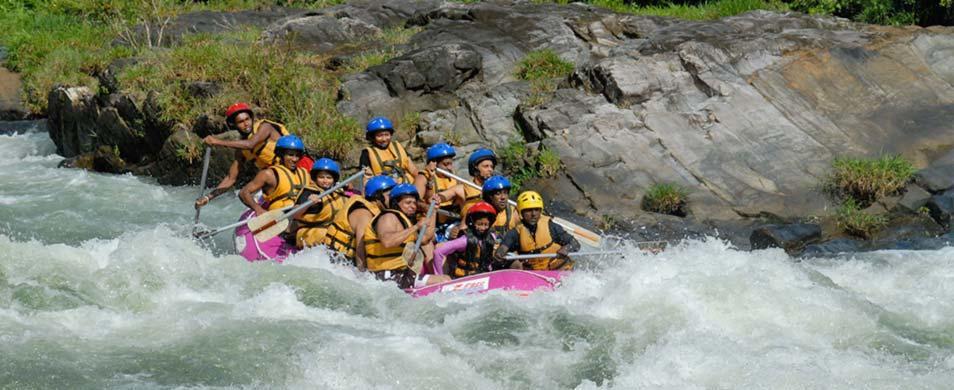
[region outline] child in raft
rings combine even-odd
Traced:
[[[471,206],[465,220],[467,227],[460,236],[452,240],[438,244],[435,250],[433,264],[433,273],[439,275],[446,274],[456,279],[462,277],[492,271],[493,253],[496,243],[496,237],[492,230],[492,226],[497,217],[497,210],[487,202],[480,201]]]

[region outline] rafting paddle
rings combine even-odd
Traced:
[[[420,274],[424,261],[423,254],[419,252],[423,240],[424,234],[428,226],[427,222],[434,213],[437,203],[436,201],[431,201],[427,212],[425,216],[425,221],[420,228],[417,234],[417,238],[413,246],[404,250],[403,256],[409,268],[416,274]]]
[[[585,244],[589,246],[599,248],[602,242],[602,238],[597,234],[584,228],[558,217],[552,217],[552,221],[557,224],[568,230],[572,235]],[[437,171],[460,182],[479,190],[481,190],[481,187],[472,182],[465,179],[441,168],[437,168]],[[512,200],[508,200],[509,204],[516,206],[516,202]]]
[[[200,194],[197,200],[204,196],[210,161],[210,157],[212,149],[211,147],[206,147],[204,158],[203,166],[200,183]],[[193,235],[197,230],[200,216],[201,206],[200,208],[196,208],[195,213],[193,229]]]
[[[281,209],[273,210],[249,220],[248,226],[257,241],[261,242],[266,241],[276,236],[287,229],[289,222],[289,218],[310,207],[316,202],[310,200],[284,213],[285,208]],[[350,177],[318,195],[319,200],[324,197],[345,186],[349,183],[363,176],[364,173],[359,171]]]
[[[510,260],[519,260],[539,258],[553,258],[558,257],[558,253],[547,253],[545,254],[542,253],[538,254],[509,255],[504,258]],[[567,256],[593,256],[617,254],[622,254],[626,252],[619,250],[615,250],[613,251],[600,251],[588,252],[584,251],[568,253]]]

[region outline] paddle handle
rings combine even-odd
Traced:
[[[506,256],[505,259],[510,260],[518,260],[540,258],[554,258],[559,255],[555,253],[549,253],[547,254],[535,254],[513,255]],[[617,250],[615,251],[609,251],[577,252],[569,253],[568,256],[594,256],[599,255],[622,254],[625,252]]]
[[[301,205],[296,208],[292,209],[293,206],[288,206],[278,209],[283,211],[291,209],[293,210],[283,214],[274,221],[265,224],[262,228],[256,229],[256,232],[260,232],[272,226],[279,221],[297,213],[298,212],[310,206],[314,203],[310,201]],[[222,232],[248,223],[252,218],[224,226],[207,232],[203,232],[195,235],[196,238],[206,238],[218,234]],[[336,190],[339,189],[348,183],[362,176],[363,172],[358,172],[330,189],[318,195],[319,198],[326,196]]]
[[[421,227],[418,232],[418,236],[414,245],[412,253],[416,253],[419,249],[423,240],[424,233],[427,227],[427,220],[429,220],[433,214],[436,207],[437,201],[432,201],[429,206],[428,210],[425,217],[425,223]]]
[[[312,206],[316,202],[309,200],[285,213],[265,226],[269,227],[281,220],[286,219]],[[329,189],[321,193],[317,196],[319,200],[343,187],[349,183],[363,176],[363,172],[359,171],[343,181],[340,182]]]
[[[205,150],[203,166],[200,183],[200,192],[199,197],[203,196],[205,192],[205,188],[208,175],[208,171],[210,162],[210,157],[212,149],[211,147],[206,147]],[[197,208],[195,212],[194,225],[197,225],[199,221],[200,213],[201,208]]]

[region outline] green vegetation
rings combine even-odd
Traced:
[[[760,9],[764,10],[783,11],[789,9],[787,5],[778,0],[718,0],[714,1],[700,0],[667,1],[659,0],[584,0],[585,3],[617,12],[644,15],[673,17],[691,20],[708,20],[737,15],[746,12]],[[574,2],[573,0],[535,0],[536,3],[549,3],[568,4]]]
[[[862,211],[860,206],[853,198],[846,198],[836,211],[836,220],[838,227],[842,229],[848,234],[866,239],[870,239],[875,234],[887,225],[887,219],[883,216],[866,213]]]
[[[678,0],[583,0],[585,3],[623,13],[672,17],[693,20],[715,19],[735,15],[754,10],[786,11],[790,9],[801,12],[839,16],[866,23],[889,25],[906,25],[915,24],[923,26],[936,25],[951,25],[954,21],[954,1],[950,0]],[[568,4],[573,0],[534,0],[538,3],[551,3]]]
[[[954,9],[952,0],[791,0],[790,3],[793,10],[816,14],[826,14],[849,18],[856,21],[868,23],[890,25],[906,25],[915,24],[923,26],[943,24],[948,25],[954,23]]]
[[[236,101],[246,101],[264,109],[268,117],[282,122],[302,136],[307,144],[318,152],[340,157],[354,145],[358,127],[354,121],[339,114],[335,108],[340,75],[382,63],[402,53],[397,49],[421,28],[397,28],[342,49],[354,59],[336,72],[325,70],[329,56],[318,56],[291,49],[285,44],[258,43],[261,31],[253,28],[228,33],[188,35],[168,48],[158,49],[160,43],[168,45],[163,29],[176,15],[199,10],[233,10],[275,5],[317,8],[345,2],[341,0],[300,1],[280,0],[265,2],[246,0],[213,0],[201,3],[170,0],[38,0],[23,2],[0,0],[0,26],[5,32],[0,38],[0,44],[10,49],[6,65],[21,73],[24,80],[24,100],[31,111],[40,115],[46,110],[47,94],[56,84],[89,86],[95,91],[99,89],[96,75],[118,58],[135,58],[135,63],[122,69],[117,76],[121,90],[141,100],[151,91],[156,91],[165,119],[190,124],[198,115],[222,112],[223,108]],[[192,96],[189,86],[197,82],[214,83],[220,92],[208,98]],[[114,39],[120,39],[128,45],[111,46]],[[136,29],[145,22],[152,25],[148,30]]]
[[[863,208],[884,196],[898,194],[910,180],[915,172],[913,165],[902,157],[898,155],[885,155],[875,159],[847,158],[836,158],[832,164],[832,171],[823,183],[825,190],[836,199],[851,199]]]
[[[563,60],[552,50],[546,49],[528,53],[517,65],[515,76],[520,79],[530,81],[530,94],[522,103],[532,107],[538,106],[548,101],[558,86],[559,82],[568,77],[574,69],[573,64]]]
[[[675,184],[665,183],[652,185],[644,195],[641,204],[642,209],[646,211],[679,216],[686,216],[686,212],[685,207],[687,203],[688,192],[683,188]]]
[[[123,70],[117,78],[124,91],[142,99],[150,91],[157,91],[165,119],[189,124],[201,114],[221,112],[223,108],[236,101],[246,101],[263,108],[269,118],[282,122],[291,130],[301,135],[307,144],[318,151],[339,158],[350,149],[359,133],[357,124],[352,120],[339,114],[335,108],[338,80],[337,75],[323,70],[323,58],[278,45],[265,44],[257,42],[261,31],[250,29],[242,31],[217,35],[199,34],[184,37],[183,41],[167,50],[147,51],[140,55],[136,64]],[[207,98],[195,98],[190,92],[189,85],[195,82],[210,82],[219,86],[223,92]]]
[[[559,156],[555,151],[542,146],[536,151],[530,150],[521,138],[510,141],[505,148],[498,150],[498,155],[505,174],[512,181],[511,193],[514,197],[520,192],[523,184],[531,179],[553,177],[559,170],[562,164]]]
[[[529,52],[518,64],[515,76],[520,79],[529,81],[546,80],[557,78],[566,78],[573,70],[575,65],[561,59],[556,53],[548,49]]]

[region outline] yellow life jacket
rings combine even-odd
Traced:
[[[299,227],[296,233],[296,242],[299,249],[307,247],[317,246],[323,242],[326,236],[328,229],[332,225],[333,219],[343,207],[347,199],[344,195],[344,192],[339,190],[332,193],[321,200],[321,209],[316,213],[311,213],[307,212],[298,219],[298,223]]]
[[[354,196],[343,202],[342,206],[333,217],[331,225],[327,227],[327,231],[322,243],[332,249],[338,252],[346,258],[354,260],[355,256],[355,236],[353,227],[350,225],[349,216],[352,211],[362,206],[370,211],[373,217],[377,216],[381,211],[374,203],[367,201],[363,196]]]
[[[268,168],[273,171],[277,181],[276,186],[265,195],[265,200],[268,205],[268,210],[274,210],[295,204],[298,198],[304,189],[311,184],[308,171],[302,168],[297,168],[293,171],[282,165],[276,165]]]
[[[271,140],[271,137],[267,137],[264,141],[257,144],[250,150],[242,150],[242,154],[246,160],[253,161],[259,169],[264,169],[276,163],[275,148],[276,141]],[[262,119],[255,122],[249,135],[251,139],[260,129],[262,123],[268,123],[278,129],[280,136],[291,135],[284,125],[268,120]]]
[[[377,222],[383,215],[390,214],[396,215],[405,229],[412,225],[411,221],[400,211],[391,209],[384,210],[373,219],[366,229],[364,237],[365,250],[367,269],[372,272],[388,270],[398,270],[407,268],[407,264],[403,256],[404,249],[409,243],[413,245],[417,237],[417,231],[410,234],[400,245],[390,248],[384,248],[379,239],[379,235],[375,228]]]
[[[521,217],[519,213],[513,205],[508,204],[504,212],[499,212],[496,217],[496,219],[492,227],[494,233],[500,238],[508,231],[515,228],[520,225]]]
[[[414,184],[414,179],[409,172],[409,168],[411,163],[404,148],[399,142],[392,140],[387,148],[383,151],[375,146],[366,147],[365,150],[368,154],[371,166],[372,173],[375,175],[388,175],[395,179],[398,184],[405,183]]]
[[[461,213],[461,217],[465,219],[468,209],[478,202],[482,200],[482,194],[481,190],[472,187],[468,185],[464,185],[465,198]]]
[[[536,233],[531,233],[525,224],[519,224],[516,228],[519,235],[519,243],[518,254],[538,254],[542,253],[547,254],[556,253],[562,246],[554,242],[550,234],[550,218],[546,216],[541,216],[536,226]],[[533,270],[553,270],[562,269],[567,270],[572,268],[572,262],[567,262],[557,258],[536,258],[527,260]]]
[[[445,178],[437,175],[436,180],[436,193],[442,192],[459,184],[458,181],[452,178]],[[460,214],[461,208],[454,198],[452,198],[437,205],[443,210],[448,211],[456,214]],[[453,219],[440,213],[437,218],[438,224],[450,223]]]

